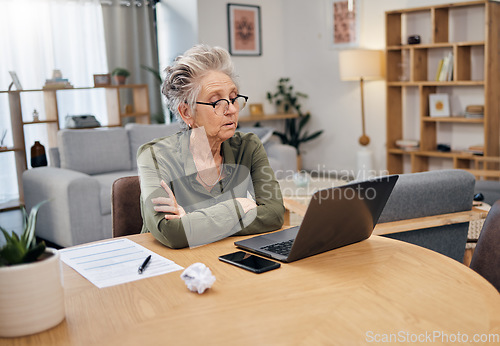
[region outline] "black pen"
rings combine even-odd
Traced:
[[[144,261],[138,269],[138,273],[141,274],[144,272],[151,258],[151,255],[149,255]]]

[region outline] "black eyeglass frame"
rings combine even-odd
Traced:
[[[227,102],[228,102],[228,108],[230,103],[234,105],[234,103],[238,97],[243,97],[245,100],[245,105],[248,101],[249,96],[240,95],[242,94],[237,94],[237,96],[233,98],[228,100],[224,98],[218,100],[210,103],[196,101],[196,104],[207,105],[213,106],[214,112],[218,102],[224,100]],[[223,115],[227,114],[227,110],[226,110]]]

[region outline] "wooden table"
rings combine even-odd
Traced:
[[[205,246],[193,249],[171,250],[161,245],[149,234],[128,236],[132,240],[185,267],[199,261],[209,266],[217,279],[213,287],[202,295],[188,291],[180,277],[180,271],[107,288],[99,289],[68,266],[63,265],[66,309],[66,320],[53,329],[28,337],[12,339],[0,339],[0,345],[276,345],[361,344],[394,334],[408,338],[438,332],[453,336],[466,334],[470,339],[475,334],[500,334],[500,294],[484,279],[466,266],[432,251],[406,243],[374,235],[366,241],[301,260],[263,274],[254,274],[219,261],[217,257],[235,250],[233,242],[244,237],[233,237]]]

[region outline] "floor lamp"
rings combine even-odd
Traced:
[[[384,62],[384,55],[382,50],[376,50],[357,49],[355,50],[344,50],[339,52],[339,59],[340,77],[342,81],[360,81],[361,105],[362,134],[358,140],[362,147],[358,152],[357,160],[358,166],[358,172],[367,172],[372,170],[372,152],[366,147],[370,143],[370,139],[366,132],[364,102],[364,95],[363,84],[365,80],[379,80],[384,78],[385,71]]]

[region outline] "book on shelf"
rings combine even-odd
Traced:
[[[467,150],[464,151],[465,153],[482,156],[484,153],[484,146],[482,145],[471,145],[473,146],[469,146]]]
[[[479,119],[484,118],[484,114],[471,113],[465,112],[465,118],[475,119]]]
[[[469,105],[466,107],[465,116],[467,118],[483,118],[484,116],[484,106],[482,105]]]
[[[51,89],[70,88],[74,88],[71,84],[68,79],[60,78],[55,78],[53,79],[46,79],[45,85],[44,85],[42,89]]]
[[[419,142],[418,140],[414,140],[400,139],[401,140],[396,140],[396,142],[395,143],[398,148],[405,151],[415,151],[419,149]]]
[[[451,81],[453,77],[453,53],[449,52],[447,56],[440,60],[437,73],[436,74],[436,81]]]
[[[440,76],[443,65],[444,59],[440,59],[439,63],[438,64],[438,68],[436,72],[435,81],[439,81]]]
[[[74,88],[71,84],[67,83],[50,83],[52,84],[47,84],[42,87],[42,89],[46,90],[47,89],[59,89],[70,88]]]

